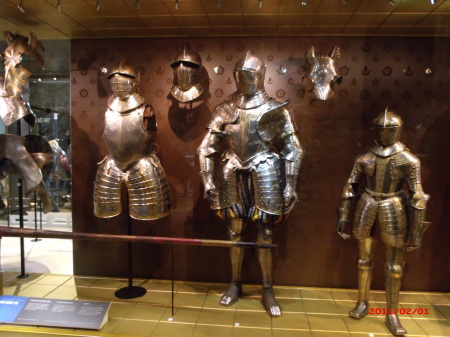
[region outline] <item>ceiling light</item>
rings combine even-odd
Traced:
[[[396,5],[395,4],[395,0],[388,0],[388,4],[392,6]]]
[[[179,8],[179,1],[177,0],[175,0],[175,10],[178,10]]]
[[[300,3],[302,4],[300,5],[306,6],[307,5],[307,1],[306,0],[302,0]]]
[[[101,5],[99,0],[97,0],[96,6],[95,10],[98,11],[100,10]]]
[[[137,7],[135,8],[139,10],[140,8],[140,0],[136,0],[135,6]]]
[[[216,0],[216,7],[220,8],[221,6],[221,1],[220,0]]]
[[[259,8],[262,8],[263,6],[263,0],[259,0]]]
[[[435,4],[435,0],[430,0],[431,4],[434,5]]]
[[[62,11],[62,7],[60,3],[60,0],[58,0],[57,5],[57,9],[60,14]]]
[[[18,9],[21,13],[25,13],[25,10],[23,6],[23,0],[20,0],[20,2],[18,6],[17,7]]]

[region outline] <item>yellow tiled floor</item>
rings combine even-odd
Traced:
[[[220,295],[227,289],[227,284],[219,284],[184,282],[174,282],[174,314],[172,314],[172,285],[170,281],[160,280],[134,280],[136,285],[146,288],[147,293],[139,298],[126,300],[116,298],[114,294],[116,290],[127,285],[127,280],[123,279],[100,277],[84,277],[48,274],[32,274],[26,279],[17,279],[18,272],[4,272],[3,283],[4,294],[11,295],[61,299],[95,300],[112,302],[109,312],[109,320],[100,331],[64,329],[58,329],[46,327],[32,327],[4,324],[0,326],[0,336],[14,337],[29,336],[35,337],[52,336],[102,336],[107,337],[130,336],[186,337],[366,337],[390,336],[382,314],[369,315],[362,320],[355,320],[348,317],[348,311],[353,308],[357,295],[357,290],[286,287],[276,287],[275,291],[283,311],[282,317],[271,319],[263,310],[260,300],[260,286],[244,285],[244,295],[237,303],[230,307],[219,306]],[[408,331],[408,336],[424,336],[437,337],[450,336],[450,294],[437,293],[401,292],[401,306],[405,311],[417,309],[415,314],[400,315],[402,323]],[[384,292],[374,290],[371,294],[371,308],[384,309]]]

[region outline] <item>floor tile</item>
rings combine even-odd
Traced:
[[[341,289],[343,290],[338,289],[335,289],[331,290],[332,297],[336,300],[343,300],[352,301],[356,302],[358,298],[358,292],[357,290],[353,290]]]
[[[76,287],[66,286],[60,286],[45,296],[46,298],[59,299],[71,300],[75,299],[78,295]]]
[[[312,337],[351,337],[351,334],[347,332],[333,331],[334,332],[326,331],[312,331]]]
[[[26,284],[11,282],[7,282],[7,283],[3,285],[3,294],[6,295],[19,296],[19,293],[28,287],[32,285],[33,284]]]
[[[71,276],[65,275],[64,276],[60,275],[46,275],[38,279],[34,282],[34,284],[53,285],[61,285],[63,284],[72,278]]]
[[[430,302],[420,293],[404,293],[400,292],[399,297],[399,303],[406,304],[427,304]]]
[[[183,292],[198,293],[205,294],[209,292],[211,284],[203,283],[188,282],[186,282],[180,281],[176,282],[177,293]]]
[[[172,294],[171,292],[161,291],[150,291],[150,290],[143,296],[138,298],[137,301],[142,302],[154,305],[162,305],[166,306],[171,305],[172,301]]]
[[[116,290],[121,288],[124,287],[128,286],[128,284],[126,280],[114,279],[102,278],[100,279],[96,279],[91,285],[91,287],[97,288],[114,289]]]
[[[160,321],[179,323],[189,323],[196,324],[199,317],[201,311],[200,308],[181,308],[175,307],[173,311],[173,316],[172,313],[172,308],[168,307],[163,313],[160,319]]]
[[[121,334],[129,336],[151,336],[153,331],[155,330],[159,323],[151,321],[135,320],[123,319],[114,330],[112,334]],[[171,335],[174,336],[176,335]]]
[[[112,302],[109,310],[108,315],[110,318],[114,318],[119,319],[126,317],[129,313],[136,305],[136,303],[130,303]]]
[[[236,311],[235,320],[235,326],[246,327],[269,328],[271,327],[271,319],[269,315],[265,312],[240,311]]]
[[[178,307],[181,306],[185,306],[201,308],[203,305],[204,301],[206,297],[206,293],[199,293],[201,294],[193,293],[181,293],[177,292],[175,295],[174,300],[174,305]]]
[[[305,329],[309,330],[309,323],[306,314],[298,313],[283,313],[281,317],[276,318],[272,319],[272,328],[277,329]]]
[[[109,301],[113,300],[118,301],[114,294],[115,293],[115,289],[92,288],[78,287],[77,288],[77,300],[81,300],[104,301]]]
[[[348,332],[347,326],[343,320],[340,315],[314,314],[307,314],[307,316],[311,330],[328,331],[333,331]]]
[[[272,329],[272,337],[312,337],[312,333],[308,330],[308,331],[301,330],[281,329]]]
[[[113,334],[115,330],[116,331],[123,321],[123,319],[121,318],[112,318],[110,315],[108,321],[99,331],[100,333],[109,334]]]
[[[172,282],[169,280],[148,280],[143,282],[142,282],[141,286],[146,288],[147,290],[158,291],[166,291],[171,292],[172,290]],[[177,284],[175,281],[174,285],[174,289],[175,293],[178,289]]]
[[[302,299],[333,299],[331,291],[323,289],[319,289],[311,288],[312,289],[306,288],[300,290]]]
[[[450,305],[446,305],[436,304],[437,305],[433,305],[441,314],[445,316],[445,318],[450,319]]]
[[[251,328],[247,327],[234,327],[232,331],[232,337],[272,337],[272,334],[270,329]]]
[[[18,296],[33,297],[44,297],[57,288],[57,286],[51,285],[44,285],[32,284],[21,291],[17,294]]]
[[[283,312],[305,312],[305,308],[302,300],[300,299],[293,299],[280,298],[278,301],[281,307]]]
[[[64,283],[64,285],[68,286],[87,287],[91,286],[97,279],[98,278],[85,277],[81,277],[75,276],[73,277]]]
[[[301,298],[301,292],[299,288],[295,287],[281,287],[277,286],[275,287],[274,288],[274,292],[276,297],[280,297],[297,298]]]
[[[427,294],[423,294],[423,295],[430,303],[435,304],[439,304],[450,305],[450,294],[448,293],[425,293]]]
[[[399,309],[399,314],[403,317],[423,318],[440,319],[447,319],[437,308],[430,304],[406,304],[402,303]]]
[[[407,335],[426,336],[427,336],[427,334],[421,327],[418,323],[420,321],[407,317],[400,317],[400,321],[403,326],[407,331]],[[448,331],[450,332],[450,325]]]
[[[127,319],[159,321],[165,309],[165,307],[143,304],[139,303],[134,306],[131,309],[124,317]]]
[[[430,335],[435,336],[450,336],[450,321],[448,320],[436,320],[418,319],[414,319],[415,323],[416,323],[425,331]]]
[[[265,311],[261,302],[261,298],[256,298],[244,297],[246,298],[242,298],[234,305],[236,306],[236,310],[246,310],[261,311]]]
[[[159,337],[172,337],[177,336],[190,337],[193,333],[196,324],[187,324],[168,322],[161,322],[156,325],[156,328],[152,331],[152,336]]]
[[[353,333],[354,332],[370,334],[371,333],[378,333],[385,334],[389,332],[384,322],[384,316],[383,318],[368,316],[362,319],[357,320],[347,316],[342,317],[347,326],[348,330]]]
[[[192,337],[232,337],[233,327],[227,326],[202,325],[197,324],[194,329]]]
[[[338,314],[339,312],[338,308],[336,304],[333,300],[319,300],[307,299],[303,299],[303,301],[305,312],[310,313],[323,313]]]
[[[371,291],[369,294],[369,302],[380,302],[385,303],[386,301],[386,295],[384,291]]]
[[[200,324],[213,324],[230,326],[234,326],[235,318],[235,311],[230,310],[212,309],[203,309],[199,315],[197,323]]]

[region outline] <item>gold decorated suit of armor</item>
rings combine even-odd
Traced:
[[[350,177],[343,189],[342,202],[339,212],[339,222],[337,230],[342,237],[348,238],[344,231],[349,218],[352,201],[356,198],[356,204],[353,216],[353,236],[358,240],[359,250],[358,258],[359,278],[359,298],[356,306],[349,314],[351,318],[360,319],[367,315],[369,307],[368,296],[372,276],[373,261],[374,239],[371,235],[373,225],[376,220],[380,228],[382,240],[386,247],[386,262],[385,266],[387,306],[386,324],[394,335],[403,335],[407,332],[402,326],[396,313],[399,303],[399,294],[401,279],[403,274],[404,254],[406,250],[412,250],[420,247],[423,233],[429,225],[425,220],[426,203],[429,197],[423,192],[420,177],[420,162],[399,140],[403,123],[400,117],[387,109],[374,120],[373,127],[375,138],[375,144],[366,152],[356,158]],[[358,196],[358,185],[363,179],[365,184],[362,194]],[[408,192],[403,191],[406,187]]]
[[[208,127],[208,132],[198,150],[202,177],[206,196],[211,201],[211,207],[220,217],[228,222],[229,233],[231,241],[241,241],[246,221],[255,221],[258,225],[258,242],[271,243],[275,224],[281,220],[283,215],[288,213],[297,199],[295,190],[298,172],[303,154],[290,113],[286,108],[287,103],[281,103],[268,96],[264,89],[265,64],[257,57],[249,52],[235,64],[234,74],[237,90],[215,109],[212,120]],[[263,293],[262,298],[263,305],[270,316],[276,317],[281,315],[281,309],[274,296],[272,286],[272,254],[270,250],[259,248],[258,253],[262,276]],[[227,306],[237,301],[242,294],[241,273],[243,249],[238,247],[231,248],[232,280],[231,285],[221,299],[221,304]],[[281,151],[275,150],[275,144],[281,144]],[[225,151],[221,150],[224,144]]]
[[[108,108],[105,115],[105,125],[103,137],[109,153],[100,163],[97,172],[94,191],[94,214],[99,217],[106,218],[115,216],[121,213],[121,199],[120,194],[122,182],[125,182],[128,192],[129,214],[132,218],[143,220],[153,220],[169,215],[171,208],[171,202],[169,190],[164,170],[153,150],[153,143],[156,131],[156,124],[153,110],[136,91],[139,75],[131,66],[125,63],[120,63],[108,76],[114,94],[108,99]]]
[[[26,101],[24,101],[21,96],[22,91],[31,75],[31,72],[23,67],[21,63],[22,54],[30,54],[42,68],[44,64],[42,56],[38,52],[39,49],[45,50],[34,34],[30,32],[29,37],[13,34],[8,31],[4,32],[5,39],[8,45],[2,55],[5,68],[5,76],[2,84],[0,82],[0,116],[7,126],[22,118],[34,127],[35,117]]]

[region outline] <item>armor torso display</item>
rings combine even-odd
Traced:
[[[258,134],[257,127],[261,113],[265,110],[265,105],[251,109],[241,109],[237,108],[238,119],[233,123],[224,125],[225,138],[231,152],[233,152],[243,164],[257,155],[270,150],[270,144],[262,140]]]
[[[116,162],[121,169],[125,170],[142,158],[151,153],[154,136],[145,130],[143,124],[143,114],[146,106],[142,104],[130,111],[124,113],[108,109],[105,115],[105,128],[103,134],[103,138],[107,147],[109,154]]]

